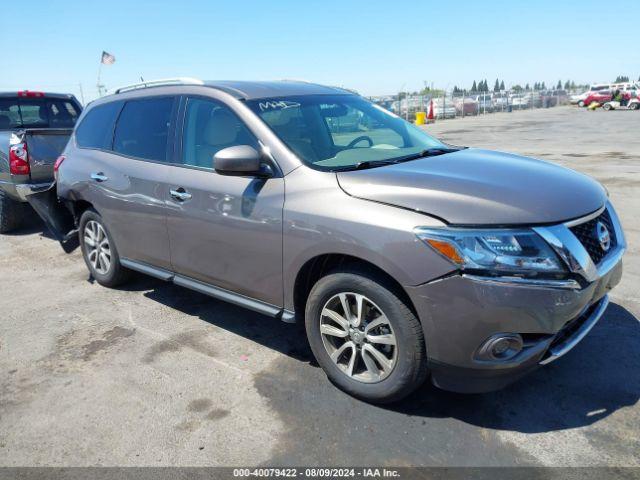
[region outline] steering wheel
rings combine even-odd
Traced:
[[[350,142],[347,146],[348,149],[351,149],[355,147],[359,142],[363,141],[367,141],[369,145],[368,144],[369,148],[373,146],[373,140],[368,136],[364,135],[356,138]]]

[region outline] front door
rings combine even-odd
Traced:
[[[280,177],[265,179],[219,175],[213,168],[213,155],[221,149],[236,145],[250,145],[259,150],[259,143],[243,122],[224,104],[215,100],[195,97],[186,99],[181,142],[177,142],[177,164],[169,166],[167,222],[170,242],[172,267],[176,273],[278,306],[283,303],[282,276],[282,219],[284,199],[284,180]]]

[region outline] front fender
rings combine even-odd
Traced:
[[[441,222],[431,217],[412,211],[349,196],[339,187],[335,174],[328,172],[321,172],[302,167],[285,177],[286,198],[283,219],[283,260],[284,304],[286,309],[293,310],[295,281],[299,272],[308,261],[320,255],[331,254],[348,255],[368,262],[383,270],[403,286],[418,285],[451,272],[455,267],[420,241],[412,231],[419,226],[443,226]]]

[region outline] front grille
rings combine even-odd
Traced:
[[[594,263],[598,264],[607,254],[613,250],[617,243],[614,226],[608,211],[606,209],[601,215],[587,222],[569,228],[572,232],[584,246]],[[596,227],[598,222],[602,222],[608,230],[610,235],[610,247],[608,251],[603,250],[598,239]]]

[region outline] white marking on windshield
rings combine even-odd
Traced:
[[[301,103],[289,101],[281,100],[279,101],[268,101],[259,103],[259,107],[261,111],[270,110],[283,110],[283,109],[299,107]]]

